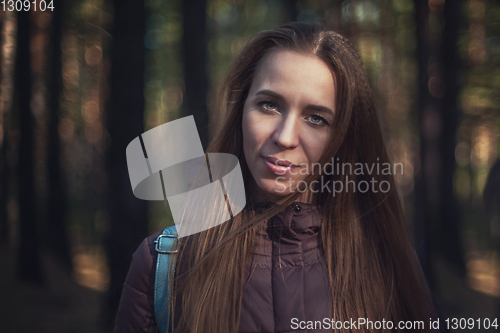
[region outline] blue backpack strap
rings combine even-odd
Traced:
[[[168,303],[170,298],[173,279],[169,279],[169,270],[174,271],[175,259],[175,254],[178,249],[174,249],[174,246],[177,239],[177,230],[174,224],[173,226],[163,229],[163,231],[154,242],[156,244],[155,248],[158,253],[155,281],[154,302],[154,308],[156,321],[161,333],[169,332],[169,314]]]

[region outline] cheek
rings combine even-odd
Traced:
[[[262,144],[265,140],[265,130],[263,124],[259,119],[258,115],[256,115],[256,112],[248,111],[244,111],[243,116],[242,124],[243,132],[243,143],[244,147],[245,155],[250,154],[259,149]]]
[[[245,156],[248,156],[248,148],[250,145],[251,147],[250,142],[253,138],[252,131],[251,131],[249,126],[250,126],[247,112],[245,111],[244,111],[242,119],[242,127],[243,141],[243,145]]]
[[[249,168],[251,173],[254,173],[253,161],[254,159],[255,151],[258,145],[256,138],[254,124],[251,118],[246,110],[244,110],[242,120],[243,147],[243,152],[245,157],[246,163]]]
[[[309,163],[315,163],[319,162],[322,156],[328,145],[330,136],[326,133],[315,133],[315,134],[307,136],[308,140],[304,144],[304,151],[306,152]]]

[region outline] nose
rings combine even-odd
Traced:
[[[278,126],[273,134],[273,141],[282,149],[292,149],[298,146],[299,139],[298,132],[298,118],[291,114],[289,112],[282,120]]]

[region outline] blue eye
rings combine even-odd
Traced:
[[[308,117],[311,122],[312,123],[316,125],[320,125],[324,124],[328,125],[328,122],[322,117],[318,115],[312,115]]]
[[[267,101],[264,101],[259,103],[259,105],[263,107],[265,109],[271,111],[278,111],[278,107],[275,103]]]

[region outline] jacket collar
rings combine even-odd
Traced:
[[[268,220],[263,223],[262,228],[259,232],[261,246],[257,253],[265,255],[269,255],[272,243],[279,244],[281,254],[303,252],[320,247],[320,241],[319,232],[321,224],[321,218],[319,205],[296,202],[293,203]],[[276,204],[272,203],[262,203],[258,206],[257,211],[262,212],[268,209],[272,209]]]

